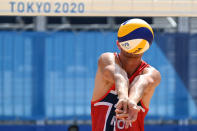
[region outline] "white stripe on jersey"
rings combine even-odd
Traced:
[[[106,113],[105,119],[105,123],[103,131],[105,131],[106,126],[108,117],[110,112],[113,105],[113,104],[106,102],[97,102],[99,103],[95,103],[94,106],[104,105],[108,106],[107,115]]]

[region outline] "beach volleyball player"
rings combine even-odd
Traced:
[[[161,77],[159,71],[142,60],[142,56],[144,52],[148,50],[152,43],[154,35],[153,31],[149,24],[144,21],[140,19],[132,19],[127,21],[120,25],[118,32],[118,36],[117,45],[120,50],[120,53],[111,53],[109,52],[101,54],[101,55],[98,61],[98,68],[95,79],[95,86],[91,103],[92,130],[93,131],[144,131],[144,119],[148,111],[150,101],[156,87],[160,82]]]

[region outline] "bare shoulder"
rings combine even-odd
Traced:
[[[110,52],[105,52],[107,53],[102,53],[99,58],[99,61],[103,62],[107,62],[115,60],[114,59],[114,53]]]
[[[101,54],[98,61],[98,66],[104,66],[112,64],[115,62],[114,55],[114,53],[108,52]]]
[[[114,53],[112,52],[107,52],[103,53],[99,56],[102,57],[108,57],[114,55]]]
[[[158,85],[160,83],[161,79],[161,75],[159,71],[155,68],[151,66],[146,67],[143,71],[143,74],[149,77],[150,79],[151,77],[151,81],[152,79],[154,83]]]

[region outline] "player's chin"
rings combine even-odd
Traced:
[[[123,53],[126,57],[131,58],[138,58],[142,56],[144,54],[139,54],[129,53],[125,51],[123,51]]]

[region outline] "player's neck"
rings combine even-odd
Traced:
[[[142,56],[136,57],[128,57],[121,54],[120,53],[120,58],[121,62],[124,67],[128,67],[127,66],[131,68],[131,67],[136,66],[140,64],[141,64],[142,58]]]
[[[125,56],[125,55],[120,53],[120,59],[122,66],[122,67],[127,73],[129,77],[135,72],[140,65],[142,61],[142,55],[140,55],[136,57],[131,57]]]

